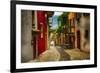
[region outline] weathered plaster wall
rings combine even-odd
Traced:
[[[89,34],[90,36],[90,17],[88,16],[86,17],[82,15],[84,14],[81,14],[80,22],[80,26],[81,38],[81,50],[86,52],[90,52],[90,39],[89,41],[90,37]],[[85,38],[86,32],[85,31],[87,30],[89,32],[87,36],[89,37],[89,39]]]
[[[22,62],[26,62],[32,60],[33,58],[33,49],[31,44],[32,34],[31,35],[32,27],[32,11],[24,10],[22,10],[21,13],[21,20],[22,18],[21,23],[21,60]]]

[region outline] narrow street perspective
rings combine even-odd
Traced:
[[[89,60],[90,58],[90,38],[90,14],[88,13],[69,12],[49,11],[41,11],[25,10],[21,10],[21,62],[24,63],[40,62],[44,62],[61,61],[65,61],[82,60]]]

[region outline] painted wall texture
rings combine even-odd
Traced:
[[[21,23],[21,58],[22,60],[20,61],[25,62],[32,60],[33,58],[33,49],[31,44],[32,36],[31,31],[32,33],[32,11],[24,10],[22,10],[21,13],[21,20],[22,18]]]
[[[87,14],[83,13],[85,14],[81,14],[80,23],[81,21],[80,25],[79,29],[80,27],[81,37],[81,50],[86,52],[90,52],[90,16],[91,15]]]

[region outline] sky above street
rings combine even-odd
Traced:
[[[56,29],[58,25],[58,19],[57,21],[58,17],[64,12],[54,12],[54,15],[50,18],[52,19],[52,23],[51,27],[52,25],[51,29]]]

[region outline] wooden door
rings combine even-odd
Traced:
[[[37,41],[38,55],[39,55],[46,50],[47,42],[46,43],[47,39],[47,24],[46,17],[45,13],[46,15],[45,11],[37,11],[37,29],[41,31],[40,32],[38,35]]]
[[[78,29],[77,34],[77,48],[80,49],[80,42],[81,44],[80,39],[80,31]]]

